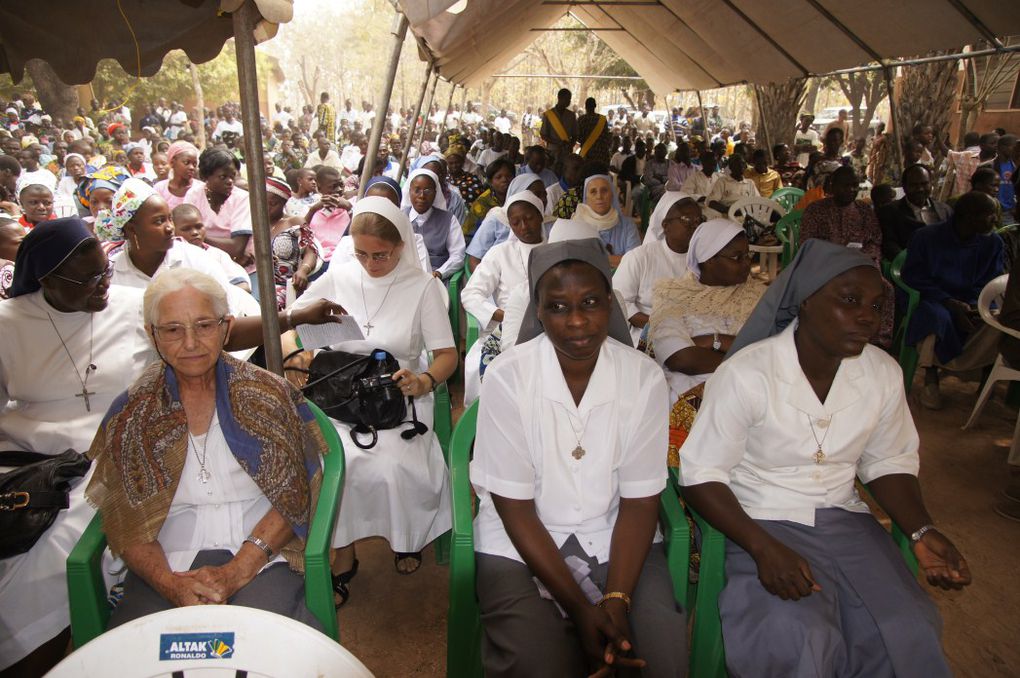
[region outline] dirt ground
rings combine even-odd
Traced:
[[[1006,482],[1006,460],[1017,412],[1004,403],[1005,388],[1002,384],[971,431],[960,431],[976,399],[976,384],[947,379],[943,384],[945,409],[931,413],[912,401],[911,405],[921,437],[921,481],[928,507],[941,529],[951,537],[969,560],[975,583],[962,592],[943,592],[926,587],[939,606],[944,620],[944,647],[955,674],[962,678],[1020,677],[1020,588],[1014,581],[1020,560],[1020,523],[1009,521],[993,513]],[[418,572],[407,577],[396,573],[387,543],[379,538],[359,544],[360,572],[351,585],[352,597],[339,614],[341,642],[381,678],[414,676],[435,677],[445,676],[447,585],[448,569],[437,565],[431,547],[425,553],[424,564]]]

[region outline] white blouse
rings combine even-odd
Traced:
[[[659,279],[681,277],[687,270],[686,253],[678,253],[670,249],[665,239],[648,242],[626,253],[613,276],[613,288],[622,294],[624,302],[624,315],[628,320],[638,313],[651,314],[652,298],[654,285]],[[632,337],[635,343],[639,340],[643,329],[630,326]]]
[[[231,453],[220,426],[218,416],[215,412],[208,433],[191,437],[179,483],[166,519],[157,538],[166,555],[170,569],[174,571],[188,570],[200,550],[228,550],[235,555],[258,523],[272,508],[270,501]],[[204,455],[208,483],[203,483],[199,478],[201,467],[199,457]],[[282,562],[284,558],[278,553],[272,562]]]
[[[574,403],[551,342],[544,334],[502,354],[487,370],[480,397],[476,441],[469,475],[481,502],[475,522],[475,551],[522,561],[494,507],[491,495],[535,502],[538,516],[559,548],[573,534],[587,554],[604,563],[609,559],[611,540],[621,498],[643,498],[658,494],[665,487],[668,434],[668,398],[661,370],[646,356],[612,339],[606,339],[580,405]],[[578,444],[586,451],[579,459],[572,454]]]
[[[816,508],[840,508],[855,512],[868,512],[867,506],[859,497],[853,484],[856,475],[865,483],[888,474],[918,474],[918,435],[906,402],[901,369],[893,359],[875,346],[867,345],[860,357],[843,359],[824,404],[819,401],[800,366],[794,339],[795,322],[780,334],[750,345],[725,361],[707,382],[704,398],[688,439],[680,450],[680,480],[685,487],[713,481],[727,484],[750,517],[763,520],[785,520],[813,526]],[[819,442],[824,456],[816,463]]]
[[[527,281],[527,263],[531,250],[538,245],[528,245],[514,238],[494,246],[486,254],[471,276],[461,295],[461,299],[465,310],[478,319],[482,331],[487,333],[493,331],[498,324],[491,319],[496,310],[505,309],[512,291],[517,285]]]

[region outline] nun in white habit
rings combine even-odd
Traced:
[[[482,362],[490,360],[497,354],[500,338],[499,328],[504,318],[506,305],[514,288],[527,281],[527,263],[531,250],[543,242],[543,204],[541,199],[528,189],[509,196],[503,208],[508,216],[511,233],[509,239],[492,247],[473,273],[461,296],[463,308],[479,321],[480,335],[465,357],[465,406],[477,399],[483,370]]]
[[[628,321],[633,341],[637,345],[645,332],[652,306],[653,287],[657,281],[667,278],[680,278],[687,270],[686,258],[691,238],[695,230],[703,220],[699,206],[693,199],[678,192],[666,192],[657,205],[650,220],[649,234],[656,229],[664,234],[661,239],[646,239],[642,245],[626,253],[623,257],[613,277],[613,289],[621,293],[624,300],[624,311]]]
[[[430,170],[421,168],[411,172],[403,187],[401,210],[408,216],[413,232],[421,235],[427,248],[433,274],[447,280],[463,267],[466,246],[461,225],[448,209],[438,176]]]
[[[334,586],[341,605],[349,594],[347,584],[358,569],[353,546],[357,540],[374,536],[386,537],[395,553],[397,571],[406,574],[419,568],[422,548],[451,527],[447,469],[439,442],[433,431],[433,390],[454,372],[458,359],[441,288],[418,265],[412,228],[407,216],[385,197],[366,197],[356,203],[351,229],[356,260],[329,267],[294,305],[297,310],[321,297],[340,304],[348,315],[341,322],[357,322],[365,339],[341,342],[331,348],[368,355],[374,349],[385,349],[399,361],[402,369],[393,375],[406,396],[413,396],[418,418],[430,427],[427,433],[408,439],[401,437],[402,428],[378,431],[378,443],[369,450],[360,449],[352,440],[349,425],[333,421],[344,445],[347,466],[343,497],[332,544],[340,549],[334,564]],[[430,366],[425,358],[428,350],[434,355]]]

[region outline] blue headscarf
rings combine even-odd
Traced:
[[[374,185],[382,183],[392,189],[397,200],[399,202],[401,198],[401,189],[399,184],[392,178],[382,175],[377,175],[370,178],[366,184],[366,193]]]
[[[86,241],[98,241],[95,236],[80,217],[73,216],[41,222],[32,229],[20,244],[16,256],[14,278],[7,297],[11,298],[35,292],[41,289],[40,280],[58,268]]]

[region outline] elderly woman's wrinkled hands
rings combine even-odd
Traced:
[[[340,316],[349,315],[345,309],[340,305],[325,299],[320,299],[307,306],[293,311],[291,317],[292,325],[296,327],[297,325],[306,324],[317,325],[332,322],[340,322]]]
[[[221,598],[219,591],[205,580],[191,575],[191,572],[174,572],[172,576],[168,578],[161,593],[168,601],[179,607],[209,604],[216,604],[225,602],[226,598]]]
[[[206,566],[193,570],[176,573],[181,578],[196,583],[204,592],[205,602],[216,604],[226,603],[234,594],[250,582],[258,572],[258,568],[247,567],[236,558],[223,566]]]
[[[945,589],[961,589],[972,582],[972,578],[967,562],[950,540],[936,530],[928,530],[920,540],[913,545],[914,552],[929,584]]]

